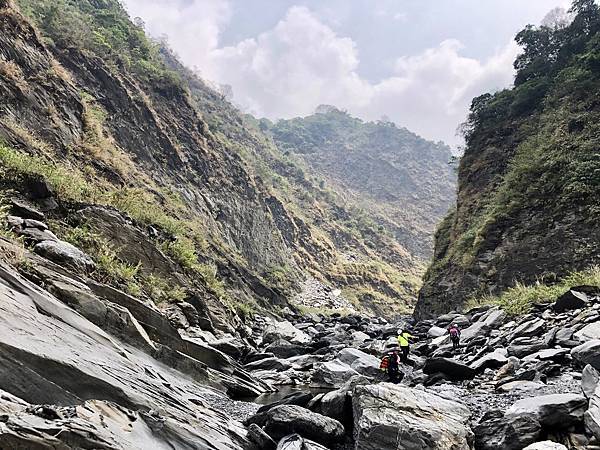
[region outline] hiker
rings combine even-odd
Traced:
[[[381,362],[380,367],[381,370],[388,374],[389,382],[396,384],[400,383],[404,377],[404,373],[400,371],[399,366],[400,361],[398,353],[396,350],[391,350],[388,354],[384,356]]]
[[[455,351],[459,348],[461,332],[457,324],[453,324],[448,328],[448,332],[450,336],[451,341],[453,345],[453,350]]]
[[[398,341],[401,351],[401,361],[408,364],[409,346],[409,339],[413,337],[410,333],[402,329],[398,329]]]

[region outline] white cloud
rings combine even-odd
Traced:
[[[219,35],[222,28],[229,20],[231,16],[231,4],[226,0],[123,0],[131,15],[142,17],[146,24],[147,31],[152,35],[157,37],[167,35],[170,44],[186,64],[192,67],[196,67],[208,77],[214,76],[211,52],[219,46]]]
[[[318,104],[333,104],[365,119],[377,119],[384,115],[429,139],[442,139],[455,145],[458,141],[455,134],[456,128],[464,119],[472,98],[484,92],[509,86],[513,78],[512,63],[517,51],[516,44],[508,44],[489,60],[481,61],[461,55],[462,45],[456,40],[448,40],[415,56],[397,58],[394,70],[387,79],[373,84],[358,75],[359,55],[356,44],[351,38],[340,36],[306,7],[295,6],[290,8],[285,15],[272,29],[228,47],[219,47],[219,30],[226,24],[232,9],[226,0],[178,0],[176,9],[169,0],[126,0],[131,11],[142,11],[150,32],[154,34],[168,34],[172,45],[187,65],[200,67],[203,75],[214,81],[232,86],[236,103],[255,114],[276,119],[311,114]]]

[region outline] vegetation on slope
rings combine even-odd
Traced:
[[[74,107],[82,107],[82,136],[76,128],[68,139],[61,139],[62,104],[48,104],[49,130],[43,132],[25,121],[0,114],[0,133],[4,129],[12,148],[5,146],[0,150],[6,165],[5,180],[17,186],[20,177],[40,176],[50,184],[67,212],[89,204],[103,205],[117,209],[141,228],[151,226],[159,230],[158,246],[194,281],[199,280],[215,297],[225,299],[245,315],[250,314],[252,298],[240,291],[239,278],[245,278],[260,295],[289,296],[303,272],[341,284],[351,297],[381,313],[406,311],[414,301],[422,268],[402,246],[370,218],[371,214],[356,206],[345,207],[343,198],[332,190],[299,159],[280,151],[254,118],[242,116],[217,93],[180,64],[164,44],[147,39],[141,23],[132,23],[118,0],[18,0],[21,9],[35,24],[56,58],[50,60],[51,79],[60,79],[63,87],[78,95]],[[119,248],[113,248],[94,230],[55,218],[62,237],[80,245],[94,256],[100,268],[97,276],[124,286],[132,293],[150,294],[155,280],[147,280],[137,262],[121,260]],[[269,223],[258,230],[274,243],[272,247],[256,249],[261,244],[247,227],[256,226],[254,211],[248,209],[246,218],[228,217],[225,202],[217,203],[214,197],[232,199],[227,189],[235,189],[242,183],[248,183],[238,189],[268,206]],[[1,60],[0,77],[22,83],[24,90],[44,89],[31,74],[19,75],[18,64]],[[161,131],[155,138],[145,140],[146,129],[141,117]],[[101,92],[96,71],[116,92]],[[206,203],[209,209],[190,203],[190,194]],[[114,110],[122,98],[132,111]],[[172,117],[191,107],[194,114]],[[172,163],[176,174],[164,174]],[[176,292],[174,301],[182,297],[176,289],[161,289]],[[199,178],[203,186],[192,185]],[[169,109],[176,102],[175,114]]]
[[[450,297],[454,306],[469,297],[488,293],[497,294],[519,282],[509,295],[523,289],[521,284],[532,285],[541,276],[547,283],[560,282],[573,271],[580,271],[599,262],[598,235],[593,231],[600,214],[600,134],[599,130],[600,108],[600,9],[593,0],[575,0],[572,8],[573,20],[540,27],[529,26],[515,38],[524,50],[514,63],[517,71],[514,88],[475,98],[464,129],[467,147],[459,169],[458,208],[441,223],[436,236],[436,256],[425,277],[425,286],[421,293],[422,312],[436,309],[436,305]],[[446,291],[440,288],[444,284],[452,286]]]
[[[333,107],[321,105],[316,113],[308,117],[277,121],[274,125],[263,119],[260,124],[261,128],[271,133],[274,140],[282,152],[294,155],[321,178],[321,183],[340,194],[348,205],[367,211],[381,231],[388,232],[416,258],[424,260],[430,256],[434,226],[447,211],[454,196],[454,174],[448,164],[451,158],[450,148],[442,143],[432,143],[388,121],[365,122]]]

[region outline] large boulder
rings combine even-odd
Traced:
[[[306,333],[298,329],[288,321],[282,321],[280,322],[272,322],[267,328],[263,336],[263,343],[269,344],[279,340],[284,340],[294,344],[303,345],[310,343],[311,337]]]
[[[423,372],[430,375],[438,373],[442,373],[448,378],[454,380],[465,380],[474,378],[476,371],[472,368],[461,362],[453,359],[439,357],[441,358],[430,358],[426,360]]]
[[[537,419],[526,415],[505,417],[504,412],[497,410],[493,410],[486,413],[480,421],[473,429],[475,436],[475,448],[479,450],[521,450],[524,446],[536,442],[540,436],[541,426]]]
[[[595,369],[600,370],[600,340],[596,339],[584,343],[576,347],[571,350],[571,354],[572,358],[580,363],[580,364],[585,365],[589,364],[595,368]]]
[[[380,363],[379,359],[362,351],[352,348],[345,348],[338,353],[337,358],[340,361],[350,366],[354,370],[360,374],[374,377],[379,375],[380,371],[379,367]]]
[[[257,424],[270,436],[277,441],[290,434],[295,433],[319,443],[326,445],[331,445],[343,440],[344,436],[344,428],[341,423],[335,420],[313,412],[305,408],[294,405],[280,405],[251,417],[246,421],[246,425]]]
[[[551,428],[566,428],[572,425],[582,422],[584,414],[587,408],[587,400],[583,395],[575,394],[553,394],[535,397],[525,398],[514,403],[506,412],[506,417],[527,416],[534,418],[540,423],[542,427]]]
[[[342,386],[346,381],[355,376],[360,375],[357,371],[353,369],[348,365],[338,360],[334,360],[326,362],[314,364],[314,370],[311,382],[311,385],[315,387],[338,388]]]
[[[287,370],[291,368],[291,364],[284,360],[275,357],[271,357],[249,363],[244,366],[248,370],[268,370],[283,371]]]
[[[70,266],[75,269],[84,272],[89,272],[95,269],[95,263],[89,256],[74,246],[66,242],[53,240],[46,240],[35,245],[34,251],[40,255],[60,265],[64,264]]]
[[[340,388],[336,390],[327,393],[322,396],[319,403],[320,413],[329,417],[336,419],[345,425],[351,422],[352,414],[352,391],[357,386],[367,384],[370,380],[366,377],[359,375],[353,377]]]
[[[555,303],[553,308],[555,312],[561,313],[568,310],[573,310],[580,309],[586,306],[589,300],[586,294],[575,290],[571,289],[559,297]]]
[[[387,383],[356,387],[353,396],[355,450],[381,450],[385,449],[404,450],[422,449],[441,450],[470,450],[472,445],[473,435],[467,424],[470,414],[469,410],[461,404],[440,397],[430,392]]]

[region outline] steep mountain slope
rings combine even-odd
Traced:
[[[225,330],[256,308],[282,308],[308,275],[338,285],[355,305],[382,314],[406,313],[414,304],[422,270],[420,253],[371,219],[372,214],[359,209],[329,188],[300,159],[281,153],[254,118],[244,116],[178,62],[163,45],[149,40],[142,29],[132,23],[117,0],[38,1],[19,0],[20,13],[12,2],[4,0],[1,11],[0,62],[0,158],[2,162],[1,185],[3,197],[29,202],[44,211],[57,235],[90,253],[98,267],[91,276],[169,309],[185,300],[195,305],[211,325]]]
[[[366,211],[403,246],[419,260],[428,259],[431,255],[434,228],[450,207],[455,195],[455,176],[448,164],[451,157],[450,148],[441,143],[435,144],[425,140],[403,128],[398,128],[391,122],[364,122],[332,107],[321,106],[316,114],[307,117],[280,121],[268,128],[281,151],[295,153],[333,189],[342,195],[347,204]]]
[[[517,72],[515,88],[475,98],[466,127],[467,148],[460,164],[457,207],[437,229],[434,261],[426,274],[416,311],[417,316],[422,317],[460,307],[471,298],[501,293],[518,282],[526,284],[550,284],[575,271],[580,271],[600,262],[600,234],[597,229],[600,207],[600,154],[599,150],[600,80],[600,11],[593,1],[579,0],[574,3],[575,18],[570,25],[555,28],[543,27],[528,27],[516,37],[525,50],[515,61]],[[539,301],[548,299],[531,297],[523,301]]]

